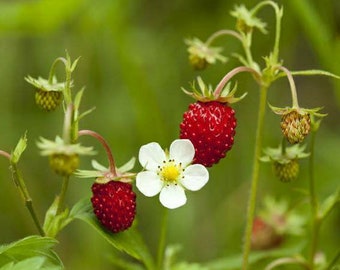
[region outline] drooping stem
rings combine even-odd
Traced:
[[[309,192],[311,208],[312,213],[311,226],[311,238],[309,256],[309,262],[312,268],[313,268],[314,264],[314,259],[317,248],[318,236],[321,223],[321,221],[318,215],[318,204],[316,196],[315,187],[314,167],[315,143],[315,138],[316,132],[312,129],[311,136],[310,148],[309,165]]]
[[[11,155],[8,153],[2,150],[0,150],[0,155],[10,160],[11,159]]]
[[[298,101],[296,88],[295,83],[293,77],[291,73],[288,69],[283,66],[276,67],[283,71],[286,75],[289,81],[290,87],[292,98],[292,107],[295,108],[299,108],[299,106]]]
[[[105,150],[107,154],[107,156],[109,163],[109,169],[113,177],[117,176],[117,170],[116,172],[115,162],[110,148],[108,144],[104,138],[99,134],[91,130],[80,130],[78,133],[79,136],[87,135],[91,136],[95,138],[101,143]]]
[[[236,38],[242,42],[242,38],[240,34],[235,31],[227,29],[223,29],[214,33],[209,37],[205,43],[207,46],[211,45],[212,42],[217,38],[221,36],[226,35],[232,36]]]
[[[63,179],[61,190],[59,197],[59,199],[56,214],[62,213],[60,212],[62,211],[64,204],[65,198],[69,183],[70,177],[68,176],[64,176]]]
[[[255,75],[255,78],[259,78],[260,74],[254,69],[249,67],[243,66],[239,66],[241,67],[237,67],[232,70],[225,75],[216,87],[214,91],[214,97],[217,98],[219,97],[221,93],[225,86],[232,77],[241,72],[249,72]]]
[[[33,203],[25,183],[21,174],[17,167],[17,163],[11,162],[11,164],[10,168],[12,173],[12,177],[14,182],[19,189],[22,196],[25,202],[25,206],[26,206],[33,220],[35,225],[37,228],[41,236],[45,235],[44,231],[39,221],[33,205]]]
[[[51,84],[53,83],[53,79],[55,75],[55,71],[56,65],[60,62],[62,62],[65,66],[66,64],[66,60],[62,57],[58,57],[53,63],[50,69],[48,80],[48,83]]]
[[[276,23],[275,38],[273,50],[273,59],[274,63],[278,63],[279,50],[279,46],[281,31],[281,22],[283,14],[283,9],[280,9],[276,3],[272,1],[264,1],[262,2],[261,2],[252,9],[252,14],[254,15],[263,7],[267,5],[268,5],[274,8],[276,19]]]
[[[166,239],[168,223],[168,209],[164,207],[162,220],[161,227],[160,236],[158,249],[157,260],[157,270],[160,270],[164,268],[162,267],[164,258],[165,248]]]
[[[246,227],[244,235],[243,257],[242,268],[244,270],[248,270],[248,260],[250,252],[251,244],[251,238],[256,202],[257,192],[259,177],[259,172],[260,162],[259,158],[261,154],[264,120],[266,105],[268,86],[261,86],[260,91],[259,107],[258,114],[256,135],[255,142],[255,148],[253,160],[253,164],[250,193],[248,203],[247,216],[246,223]]]

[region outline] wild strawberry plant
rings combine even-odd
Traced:
[[[337,269],[340,255],[339,250],[325,256],[320,245],[320,229],[330,212],[338,205],[340,197],[338,188],[323,201],[319,201],[316,193],[314,172],[315,162],[315,137],[325,113],[321,113],[321,108],[302,108],[299,104],[294,76],[322,75],[340,79],[336,75],[320,70],[293,71],[283,65],[279,52],[283,8],[272,1],[263,1],[249,9],[242,5],[235,7],[231,14],[236,20],[236,29],[223,29],[213,33],[205,42],[197,38],[185,40],[188,47],[189,61],[193,68],[201,71],[218,62],[225,63],[227,58],[221,54],[222,48],[212,47],[213,42],[222,36],[229,36],[239,41],[243,49],[243,54],[234,54],[241,64],[231,70],[213,86],[204,82],[200,76],[192,85],[192,90],[182,90],[194,99],[179,122],[179,138],[175,138],[166,150],[156,142],[148,142],[137,151],[140,168],[133,171],[135,158],[118,168],[108,142],[97,132],[79,128],[81,120],[94,110],[80,111],[84,88],[74,93],[73,73],[79,60],[72,61],[69,55],[57,58],[52,65],[47,79],[28,76],[24,79],[34,88],[36,105],[47,112],[58,110],[63,112],[63,125],[60,133],[54,139],[40,138],[37,144],[42,156],[48,156],[50,168],[62,179],[60,192],[46,212],[43,222],[39,218],[24,179],[24,173],[20,171],[19,162],[24,162],[22,155],[27,146],[27,134],[23,136],[11,153],[0,150],[0,155],[8,159],[13,179],[39,233],[0,247],[0,269],[65,269],[62,261],[53,250],[60,232],[74,220],[81,220],[88,224],[114,247],[128,254],[135,260],[120,259],[112,262],[115,266],[125,269],[198,269],[258,269],[258,261],[266,261],[265,270],[290,269],[295,265],[301,269]],[[247,93],[235,98],[237,84],[233,77],[242,72],[249,73],[258,87],[259,99],[252,170],[244,236],[240,241],[243,247],[239,257],[222,257],[210,262],[191,263],[176,260],[177,248],[166,244],[168,209],[176,209],[185,205],[192,191],[197,191],[209,184],[209,173],[232,148],[236,137],[237,119],[232,103],[241,102]],[[310,213],[302,214],[298,206],[291,205],[289,200],[280,200],[269,195],[261,200],[257,197],[259,181],[259,169],[266,163],[271,163],[274,175],[286,185],[294,181],[308,181],[310,190],[293,195],[301,198],[301,202],[309,201]],[[149,198],[159,194],[159,200],[164,209],[164,221],[162,225],[157,258],[153,257],[138,228],[137,217],[148,209],[139,209],[135,197],[142,194]],[[277,124],[282,130],[282,137],[277,139],[278,147],[264,146],[263,134],[267,127],[264,119],[269,101],[267,95],[272,85],[280,78],[288,80],[293,103],[282,108],[269,105],[272,112],[281,116],[281,121],[277,118]],[[273,8],[275,16],[275,32],[272,50],[266,55],[262,55],[264,63],[254,62],[252,46],[254,32],[267,33],[266,24],[256,14],[265,7]],[[93,183],[89,195],[70,208],[66,207],[65,198],[69,182],[74,177],[92,179]],[[95,155],[94,146],[83,146],[80,139],[84,136],[91,136],[103,146],[107,155],[107,166],[92,161],[93,169],[83,170],[79,169],[79,160],[83,155]],[[299,179],[299,159],[309,159],[308,179]],[[288,249],[281,247],[289,234],[301,237],[301,241]],[[58,81],[55,71],[56,66],[61,64],[65,69],[65,81]],[[307,240],[302,242],[302,234]]]

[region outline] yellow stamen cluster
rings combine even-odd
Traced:
[[[176,183],[178,179],[183,171],[183,170],[181,167],[181,162],[180,164],[176,164],[173,159],[168,161],[164,161],[164,166],[160,167],[159,165],[159,174],[162,180],[168,182]]]

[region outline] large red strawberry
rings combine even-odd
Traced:
[[[103,184],[99,183],[94,183],[92,186],[92,191],[93,195],[91,200],[95,214],[102,225],[109,230],[115,233],[123,231],[129,228],[132,224],[135,217],[136,211],[136,194],[133,192],[131,184],[112,180],[108,182]]]
[[[190,104],[188,110],[184,113],[182,122],[180,125],[180,139],[190,139],[195,148],[195,152],[194,163],[198,163],[210,168],[214,164],[218,163],[221,158],[225,157],[226,152],[230,150],[234,142],[235,130],[237,123],[234,110],[229,105],[230,103],[238,101],[241,98],[235,98],[233,95],[236,90],[236,86],[230,93],[228,85],[223,92],[223,95],[215,97],[211,89],[204,84],[202,80],[198,77],[198,82],[201,89],[201,94],[194,87],[193,92],[184,91],[188,94],[195,98],[197,102]]]
[[[225,103],[221,103],[217,101],[203,102],[197,102],[189,105],[189,109],[184,113],[182,122],[180,125],[180,138],[185,139],[190,139],[194,146],[196,151],[194,161],[194,163],[198,163],[203,165],[209,167],[218,162],[221,158],[225,157],[226,152],[230,150],[234,142],[235,129],[237,124],[234,110]]]

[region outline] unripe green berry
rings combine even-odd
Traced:
[[[78,154],[73,154],[69,155],[65,154],[53,154],[49,156],[49,162],[50,166],[53,170],[53,171],[59,175],[64,176],[68,176],[70,175],[78,168],[79,164],[79,158]]]
[[[289,182],[293,181],[297,178],[299,171],[299,165],[298,161],[294,159],[295,160],[290,160],[289,162],[285,163],[281,163],[277,161],[274,162],[273,165],[275,175],[283,182]]]
[[[288,113],[284,114],[283,115],[281,121],[281,128],[284,135],[291,144],[294,144],[302,142],[307,135],[308,135],[310,131],[311,125],[310,115],[308,113],[302,114],[301,114],[295,110],[293,110]]]
[[[59,106],[63,99],[63,95],[61,91],[46,91],[39,89],[35,91],[35,100],[37,105],[42,109],[46,111],[52,111],[56,109]]]
[[[198,55],[193,54],[189,54],[189,61],[191,66],[196,70],[204,70],[208,65],[208,63],[206,59],[201,57]]]

